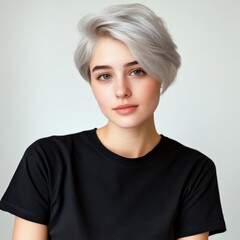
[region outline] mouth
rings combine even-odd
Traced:
[[[132,113],[137,109],[138,105],[128,104],[123,104],[125,105],[120,105],[112,109],[115,110],[118,114],[123,115],[127,115]]]
[[[138,107],[138,105],[128,104],[123,104],[125,105],[120,105],[114,108],[113,109],[113,110],[126,109],[130,108],[134,108]]]

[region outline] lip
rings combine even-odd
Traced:
[[[127,104],[123,104],[125,105],[120,105],[112,109],[115,110],[118,114],[122,115],[126,115],[130,114],[136,110],[138,106],[139,105]]]

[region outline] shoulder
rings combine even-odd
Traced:
[[[170,162],[172,160],[172,164],[176,164],[178,167],[178,169],[184,171],[182,172],[197,170],[213,172],[215,171],[215,165],[213,161],[210,158],[200,151],[185,145],[173,139],[163,136],[163,142],[165,154]]]
[[[89,142],[89,135],[93,130],[88,130],[80,132],[66,135],[54,135],[42,138],[39,139],[35,141],[27,148],[27,152],[36,151],[41,150],[39,149],[51,151],[52,150],[59,150],[73,147],[75,144],[83,145]]]
[[[172,169],[173,174],[171,176],[176,186],[180,189],[181,193],[181,198],[184,203],[193,201],[202,202],[198,199],[206,199],[206,201],[210,201],[209,198],[215,198],[218,196],[217,191],[218,191],[217,182],[217,176],[215,163],[207,156],[201,152],[197,150],[190,147],[184,145],[176,141],[169,138],[165,138],[166,145],[167,151],[168,161],[170,161],[169,168],[173,168]]]
[[[80,151],[85,148],[90,146],[90,140],[89,135],[93,130],[87,130],[81,132],[65,135],[54,135],[47,137],[41,138],[32,143],[26,150],[23,157],[24,160],[32,163],[39,162],[47,164],[54,164],[62,162],[67,161],[71,158],[73,152]]]

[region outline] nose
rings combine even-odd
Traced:
[[[126,79],[122,78],[121,78],[117,80],[116,79],[115,86],[115,93],[117,98],[123,98],[130,97],[132,93],[131,92],[130,87],[129,87],[127,82]]]

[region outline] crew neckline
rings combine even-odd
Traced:
[[[95,128],[89,131],[89,135],[94,146],[98,151],[104,158],[114,162],[129,166],[140,166],[145,165],[153,161],[157,158],[161,158],[160,157],[163,147],[165,140],[166,142],[166,138],[164,135],[160,134],[161,138],[157,145],[151,150],[144,155],[140,157],[136,158],[128,158],[117,154],[105,147],[98,137],[96,132],[98,128]]]

